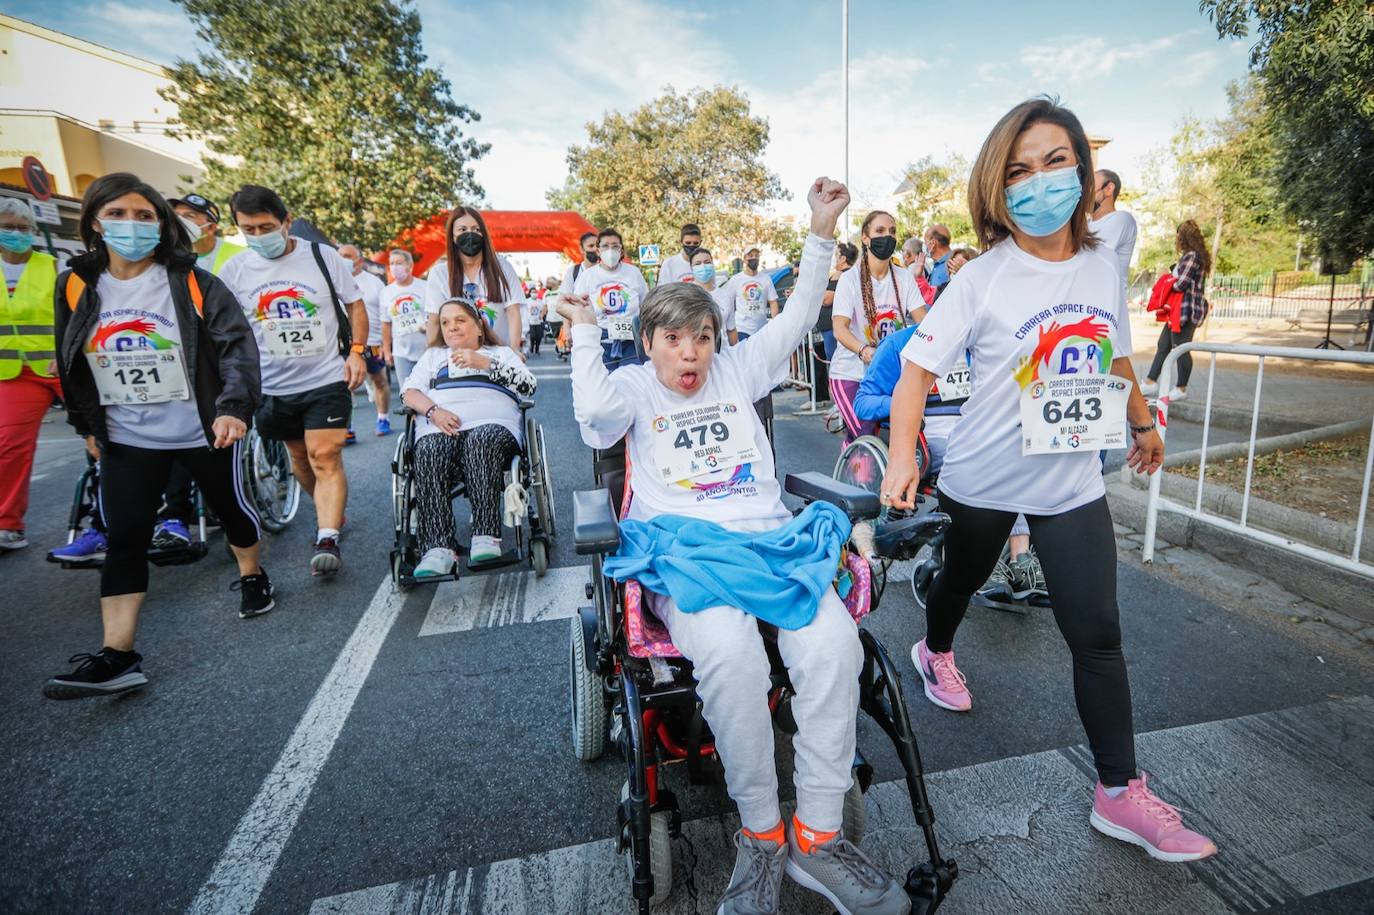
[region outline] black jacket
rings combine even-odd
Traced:
[[[228,415],[249,423],[261,397],[259,350],[250,326],[235,295],[211,273],[179,261],[167,266],[170,289],[181,334],[185,364],[192,368],[192,391],[209,445],[214,443],[212,425],[217,416]],[[55,302],[55,335],[58,346],[58,366],[69,422],[81,436],[92,435],[103,444],[109,441],[104,409],[84,349],[98,320],[99,306],[96,290],[100,269],[87,258],[77,257],[57,280]],[[67,279],[74,270],[87,285],[74,312],[66,300]],[[195,310],[186,276],[193,269],[203,300],[203,317]]]

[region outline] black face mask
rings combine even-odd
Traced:
[[[892,257],[895,252],[896,244],[896,236],[879,236],[872,239],[869,243],[869,250],[873,255],[881,260],[886,260]]]
[[[756,272],[759,267],[759,258],[750,258],[745,261],[745,263],[748,269]]]
[[[689,245],[683,244],[683,254],[689,264],[694,256],[700,249],[700,245]]]
[[[595,249],[584,251],[584,257],[586,262],[590,264],[596,264],[599,260],[599,252]]]
[[[474,231],[460,233],[456,240],[457,249],[462,254],[470,257],[475,256],[483,251],[484,245],[484,239],[482,234]]]

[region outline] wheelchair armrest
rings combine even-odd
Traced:
[[[535,402],[531,399],[522,397],[517,402],[518,408],[522,414],[527,411],[534,408]]]
[[[788,474],[785,478],[784,487],[786,492],[799,496],[808,503],[819,500],[832,503],[844,510],[852,521],[876,518],[881,508],[878,496],[871,492],[836,480],[819,472],[809,471],[798,474]]]
[[[582,490],[573,492],[573,525],[576,554],[582,555],[608,553],[617,549],[620,543],[618,521],[612,506],[609,490],[603,488],[595,490]]]

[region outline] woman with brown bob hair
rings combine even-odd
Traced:
[[[1014,107],[998,122],[983,144],[969,181],[971,219],[985,253],[961,268],[903,350],[903,371],[892,401],[890,462],[880,495],[895,508],[912,508],[918,482],[914,451],[929,389],[945,371],[969,358],[973,390],[950,436],[938,484],[940,506],[952,519],[944,545],[944,562],[926,596],[927,635],[911,651],[928,698],[939,707],[964,712],[973,704],[964,676],[955,665],[951,644],[972,595],[993,570],[1018,512],[1026,516],[1059,626],[1071,652],[1076,703],[1099,775],[1090,823],[1109,836],[1144,847],[1151,856],[1164,861],[1192,861],[1216,853],[1212,841],[1183,827],[1178,811],[1156,796],[1135,763],[1131,700],[1118,616],[1115,537],[1105,495],[1099,449],[1128,446],[1127,465],[1139,472],[1158,472],[1164,448],[1130,364],[1132,337],[1116,260],[1087,229],[1094,179],[1088,139],[1076,115],[1053,100],[1039,97]]]
[[[441,305],[452,298],[463,298],[476,305],[499,343],[524,353],[522,314],[526,302],[520,278],[508,260],[495,252],[484,219],[475,208],[457,205],[450,212],[444,227],[446,258],[431,266],[427,278],[425,305],[428,314],[427,333],[432,335],[438,332],[438,312]]]
[[[1141,390],[1148,396],[1158,393],[1158,379],[1166,358],[1173,348],[1191,342],[1196,330],[1204,321],[1208,312],[1208,304],[1204,294],[1204,284],[1211,271],[1212,259],[1196,221],[1189,219],[1178,226],[1176,232],[1176,252],[1181,256],[1171,270],[1175,278],[1173,289],[1183,294],[1178,307],[1172,310],[1161,332],[1153,361]],[[1185,352],[1177,361],[1178,374],[1175,386],[1167,395],[1171,403],[1185,399],[1193,365],[1191,354]]]

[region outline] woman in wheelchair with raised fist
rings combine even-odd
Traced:
[[[472,511],[470,561],[477,564],[501,557],[501,504],[504,474],[520,450],[521,418],[518,398],[532,396],[538,382],[513,350],[498,343],[476,306],[466,299],[453,298],[440,305],[438,334],[431,332],[427,348],[402,386],[403,402],[416,413],[415,480],[418,521],[417,538],[423,555],[415,570],[416,578],[447,575],[457,562],[454,518],[450,493],[457,481],[465,484]],[[492,383],[508,390],[513,397],[493,387]]]
[[[634,487],[618,554],[605,562],[606,575],[639,579],[679,651],[692,662],[707,721],[743,826],[736,835],[737,859],[730,883],[716,911],[736,915],[776,912],[783,873],[827,898],[842,912],[904,915],[911,910],[907,893],[841,834],[843,798],[851,783],[862,649],[856,625],[831,584],[848,525],[839,509],[818,501],[794,519],[784,504],[766,431],[750,406],[786,376],[790,357],[817,319],[834,247],[834,227],[850,196],[842,183],[820,178],[810,187],[811,228],[789,308],[739,346],[720,349],[721,312],[709,293],[696,284],[674,283],[653,290],[641,305],[641,339],[650,362],[606,371],[594,314],[586,306],[566,301],[560,306],[571,327],[574,413],[586,444],[603,450],[625,438]],[[770,664],[758,620],[778,626],[777,646],[794,685],[796,813],[787,824],[781,818],[768,696]],[[691,529],[718,547],[718,560],[695,549],[692,560],[709,567],[709,582],[685,583],[671,574],[676,536]],[[807,577],[810,598],[786,606],[760,598],[789,567],[795,577]],[[650,593],[651,585],[673,593]]]

